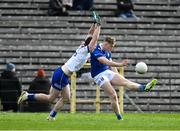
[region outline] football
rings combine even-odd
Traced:
[[[143,74],[147,72],[148,68],[146,64],[147,63],[142,62],[138,62],[135,67],[135,71],[139,74]]]

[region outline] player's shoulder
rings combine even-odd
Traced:
[[[91,53],[91,54],[95,54],[99,52],[101,52],[101,48],[98,43],[95,48]]]
[[[79,51],[87,51],[88,50],[88,46],[84,45],[80,45],[77,49]]]
[[[100,43],[97,43],[95,50],[100,51],[102,51],[102,47],[101,47]]]

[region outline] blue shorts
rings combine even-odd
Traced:
[[[60,91],[69,84],[69,79],[67,75],[62,71],[61,67],[58,67],[54,72],[52,79],[52,82],[51,83],[53,88],[54,88]]]

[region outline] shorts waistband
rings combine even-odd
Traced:
[[[61,68],[65,75],[69,76],[68,77],[72,75],[73,72],[69,71],[66,65],[63,65]]]

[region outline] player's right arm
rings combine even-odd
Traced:
[[[116,62],[108,60],[106,57],[99,57],[98,60],[100,63],[105,64],[111,67],[116,67],[127,66],[128,64],[128,60],[126,59],[121,62]]]
[[[117,67],[112,67],[110,68],[113,72],[118,73]],[[112,59],[109,60],[112,61]]]
[[[89,52],[93,52],[94,48],[95,49],[97,42],[99,38],[100,31],[101,25],[100,27],[101,23],[101,19],[99,15],[98,16],[97,12],[94,11],[92,12],[93,14],[94,23],[89,30],[88,34],[85,40],[85,45],[88,45]]]
[[[99,38],[101,27],[101,26],[96,24],[96,28],[92,36],[92,40],[90,42],[88,46],[89,47],[89,51],[92,52],[93,52],[94,48],[95,49],[97,42]]]
[[[85,44],[87,44],[88,45],[92,39],[93,34],[96,28],[96,24],[94,22],[93,24],[89,30],[87,35],[85,39]]]

